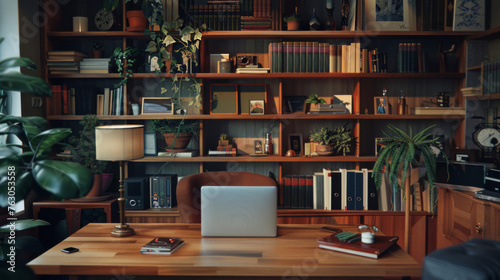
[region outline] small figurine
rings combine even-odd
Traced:
[[[341,18],[342,16],[341,25],[341,29],[344,30],[348,30],[348,22],[349,12],[350,8],[348,0],[343,0],[341,7]]]

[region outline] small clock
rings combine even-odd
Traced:
[[[496,123],[481,123],[475,127],[475,131],[473,133],[473,140],[476,145],[480,148],[483,154],[483,157],[488,158],[494,158],[500,144],[500,125]]]
[[[116,20],[114,14],[106,9],[102,8],[96,13],[95,18],[95,24],[98,30],[103,31],[107,31],[111,29],[114,25]]]

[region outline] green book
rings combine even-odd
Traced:
[[[300,72],[300,42],[293,42],[293,64],[294,62],[293,72],[298,73]]]
[[[313,68],[312,67],[312,72],[317,73],[318,73],[320,68],[319,61],[319,42],[313,42],[313,46],[312,50],[313,56],[313,60],[312,64]]]
[[[281,43],[277,43],[277,72],[282,73],[284,68],[283,67],[283,44]]]
[[[318,72],[326,72],[324,71],[325,67],[324,60],[324,55],[325,55],[323,50],[324,46],[324,43],[320,43],[318,44],[319,60],[319,64],[318,62],[319,67]]]
[[[305,73],[306,71],[306,42],[300,42],[299,48],[301,49],[299,50],[300,56],[300,71],[301,73]]]
[[[286,72],[288,73],[292,73],[294,69],[293,60],[293,42],[286,42],[285,45],[286,45],[285,49],[286,59]]]
[[[313,42],[306,42],[306,72],[308,73],[312,73],[313,65],[313,53],[312,55]]]

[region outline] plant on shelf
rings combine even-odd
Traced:
[[[86,194],[90,187],[92,178],[88,169],[76,163],[56,160],[51,159],[49,155],[53,147],[68,136],[72,131],[67,128],[54,128],[46,130],[47,122],[43,117],[21,117],[9,115],[0,115],[0,135],[16,137],[20,144],[9,142],[4,138],[0,146],[0,207],[12,206],[12,201],[21,201],[31,191],[46,192],[59,198],[69,198],[80,197]],[[0,61],[0,91],[19,91],[37,96],[48,97],[52,95],[49,85],[42,79],[26,75],[19,72],[7,71],[13,68],[22,67],[36,69],[35,63],[26,58],[8,58]],[[15,196],[9,191],[10,182],[8,178],[12,178],[12,174],[15,174]],[[0,37],[0,43],[4,40]]]
[[[319,98],[318,94],[310,94],[306,100],[305,109],[305,113],[306,113],[312,108],[317,106],[317,104],[325,104],[326,102],[323,98]]]
[[[199,136],[199,120],[173,119],[156,119],[151,122],[152,128],[159,138],[164,138],[168,149],[185,149],[191,140],[192,136],[195,136],[198,140]]]
[[[283,18],[284,22],[288,23],[287,24],[287,30],[298,30],[300,29],[300,25],[301,19],[300,15],[298,15],[298,9],[296,5],[295,10],[296,11],[292,14]]]
[[[223,133],[219,135],[218,145],[221,146],[225,146],[229,145],[228,135],[225,133]]]
[[[116,47],[111,58],[111,62],[115,65],[116,69],[115,69],[124,79],[114,86],[118,87],[127,83],[128,79],[132,77],[134,72],[137,72],[139,63],[140,54],[138,49],[134,47],[127,47],[124,51],[121,47]]]
[[[334,129],[333,132],[334,137],[333,146],[337,153],[340,153],[342,150],[342,155],[346,156],[346,153],[350,153],[351,152],[351,148],[355,143],[356,138],[354,136],[351,129],[347,129],[347,124],[342,126],[341,126]]]
[[[93,43],[92,57],[95,58],[101,58],[103,55],[103,43],[99,41],[97,41]]]
[[[318,155],[332,155],[333,153],[333,145],[336,138],[334,131],[327,127],[323,127],[319,129],[314,129],[311,133],[310,137],[311,141],[318,143],[318,145],[316,145],[316,153],[318,153]]]
[[[414,166],[418,166],[421,158],[427,171],[427,179],[432,187],[436,176],[436,157],[443,154],[447,163],[447,158],[438,140],[441,139],[427,132],[436,125],[432,125],[414,135],[411,128],[409,134],[389,124],[388,128],[395,134],[391,135],[384,133],[385,137],[380,143],[383,145],[377,160],[374,165],[372,175],[378,189],[382,183],[382,178],[386,172],[390,182],[397,183],[399,178],[402,185],[405,183],[409,169]]]

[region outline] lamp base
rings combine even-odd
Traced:
[[[117,237],[125,237],[135,235],[135,233],[134,229],[128,226],[128,224],[118,224],[120,225],[116,225],[112,232],[111,231],[112,236]]]

